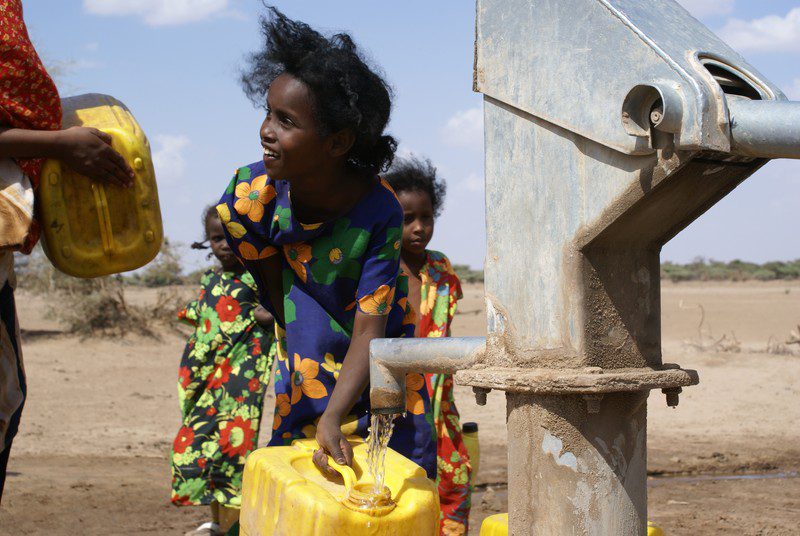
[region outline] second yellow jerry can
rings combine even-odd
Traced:
[[[502,513],[489,516],[484,519],[481,526],[480,536],[508,536],[508,513]],[[653,523],[648,521],[647,530],[647,536],[665,536],[664,531]]]
[[[149,143],[134,117],[124,104],[110,96],[98,94],[87,94],[62,99],[63,128],[78,126],[94,127],[111,135],[113,148],[119,152],[135,172],[134,187],[126,188],[96,182],[78,174],[56,160],[48,160],[43,167],[38,193],[38,213],[41,225],[44,251],[56,268],[72,276],[89,278],[127,271],[141,267],[154,258],[160,249],[163,238],[162,222],[156,184]]]
[[[248,456],[243,478],[242,499],[240,518],[240,533],[244,536],[433,536],[438,535],[439,517],[439,504],[436,484],[429,479],[422,468],[391,449],[387,449],[385,483],[391,494],[391,506],[380,504],[374,507],[358,506],[347,492],[355,488],[357,500],[359,487],[367,481],[367,444],[359,438],[349,438],[354,450],[354,468],[336,468],[343,473],[344,479],[327,477],[313,464],[312,455],[319,445],[312,439],[294,441],[291,446],[260,448]]]

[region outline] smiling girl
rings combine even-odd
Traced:
[[[390,116],[391,100],[387,84],[363,61],[349,35],[339,34],[328,39],[302,23],[290,20],[273,8],[261,22],[265,47],[254,55],[242,82],[250,99],[268,109],[260,132],[263,160],[239,169],[217,207],[231,246],[257,280],[262,304],[273,312],[279,325],[279,349],[275,380],[276,406],[271,445],[287,444],[296,438],[315,437],[322,448],[313,457],[318,466],[328,471],[327,454],[340,463],[352,464],[352,448],[344,436],[351,434],[366,436],[369,417],[368,374],[368,345],[373,338],[413,336],[413,312],[407,304],[407,279],[398,275],[403,212],[393,190],[376,175],[390,165],[397,143],[383,132]],[[422,466],[435,479],[435,443],[430,422],[426,418],[429,399],[422,375],[408,375],[407,416],[397,420],[389,446]]]

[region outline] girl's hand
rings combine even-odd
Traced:
[[[357,311],[355,316],[353,333],[348,351],[326,409],[318,423],[316,437],[321,449],[314,454],[314,462],[324,472],[331,474],[337,473],[327,464],[327,454],[331,455],[337,463],[351,465],[353,458],[352,448],[339,428],[343,417],[348,414],[367,386],[369,378],[369,344],[371,340],[385,335],[387,316],[373,316]]]
[[[65,163],[75,171],[92,179],[110,183],[125,187],[133,186],[134,173],[121,155],[111,147],[111,136],[97,129],[88,127],[71,127],[58,133],[58,158]]]
[[[321,416],[317,426],[316,439],[321,448],[315,452],[312,459],[317,467],[323,472],[333,476],[339,474],[337,471],[330,467],[327,460],[329,454],[335,461],[341,465],[345,465],[352,466],[353,460],[353,451],[351,446],[341,431],[340,426],[340,419],[328,416],[327,412]]]

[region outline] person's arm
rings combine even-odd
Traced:
[[[270,312],[261,305],[258,305],[254,311],[254,317],[257,324],[266,329],[272,329],[274,322],[274,318]]]
[[[65,130],[49,131],[14,128],[0,128],[0,158],[52,158],[60,160],[78,173],[95,180],[108,182],[122,186],[132,186],[134,177],[134,173],[121,155],[111,147],[111,136],[95,128],[83,127],[72,127]]]
[[[327,406],[317,425],[316,440],[322,448],[314,453],[314,461],[319,468],[332,474],[337,474],[327,463],[327,454],[340,464],[352,465],[353,459],[352,448],[340,428],[342,421],[362,395],[369,381],[369,345],[372,339],[385,337],[388,315],[367,315],[358,310],[355,315],[353,334],[334,389]]]
[[[272,311],[273,320],[277,319],[280,325],[285,325],[284,316],[284,294],[282,280],[282,271],[281,254],[279,252],[269,256],[268,258],[255,261],[247,261],[245,264],[248,269],[255,279],[259,288],[259,293],[262,300],[262,307],[269,313],[269,309],[265,305],[271,307]],[[268,300],[268,304],[263,302],[264,297]]]

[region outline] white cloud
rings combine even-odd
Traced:
[[[199,21],[220,13],[228,7],[228,0],[83,0],[83,7],[90,14],[106,16],[137,16],[142,18],[147,25],[154,26],[179,25]]]
[[[791,84],[785,89],[785,93],[789,99],[794,100],[800,100],[800,78],[795,78]]]
[[[449,118],[442,130],[443,141],[447,144],[453,146],[482,147],[483,143],[483,111],[481,107],[476,107],[465,110],[459,111]]]
[[[84,49],[87,51],[92,52],[99,50],[99,43],[97,42],[89,42],[84,45]]]
[[[732,12],[734,5],[734,0],[679,0],[679,3],[685,8],[694,16],[698,18],[708,16],[723,15]]]
[[[733,47],[741,51],[773,51],[800,52],[800,8],[793,8],[785,16],[771,15],[761,18],[748,21],[737,19],[732,19],[717,33]]]
[[[484,189],[484,180],[483,176],[476,173],[472,173],[464,180],[464,187],[467,191],[472,192],[482,192]]]
[[[179,181],[184,175],[186,168],[186,160],[183,154],[184,149],[190,145],[190,139],[183,135],[157,134],[153,137],[158,147],[153,153],[153,162],[156,174],[157,180],[166,183],[173,183]]]
[[[66,62],[68,66],[68,70],[73,71],[91,70],[96,69],[103,68],[105,65],[101,62],[100,62],[86,58],[80,58],[76,60],[70,60]]]

